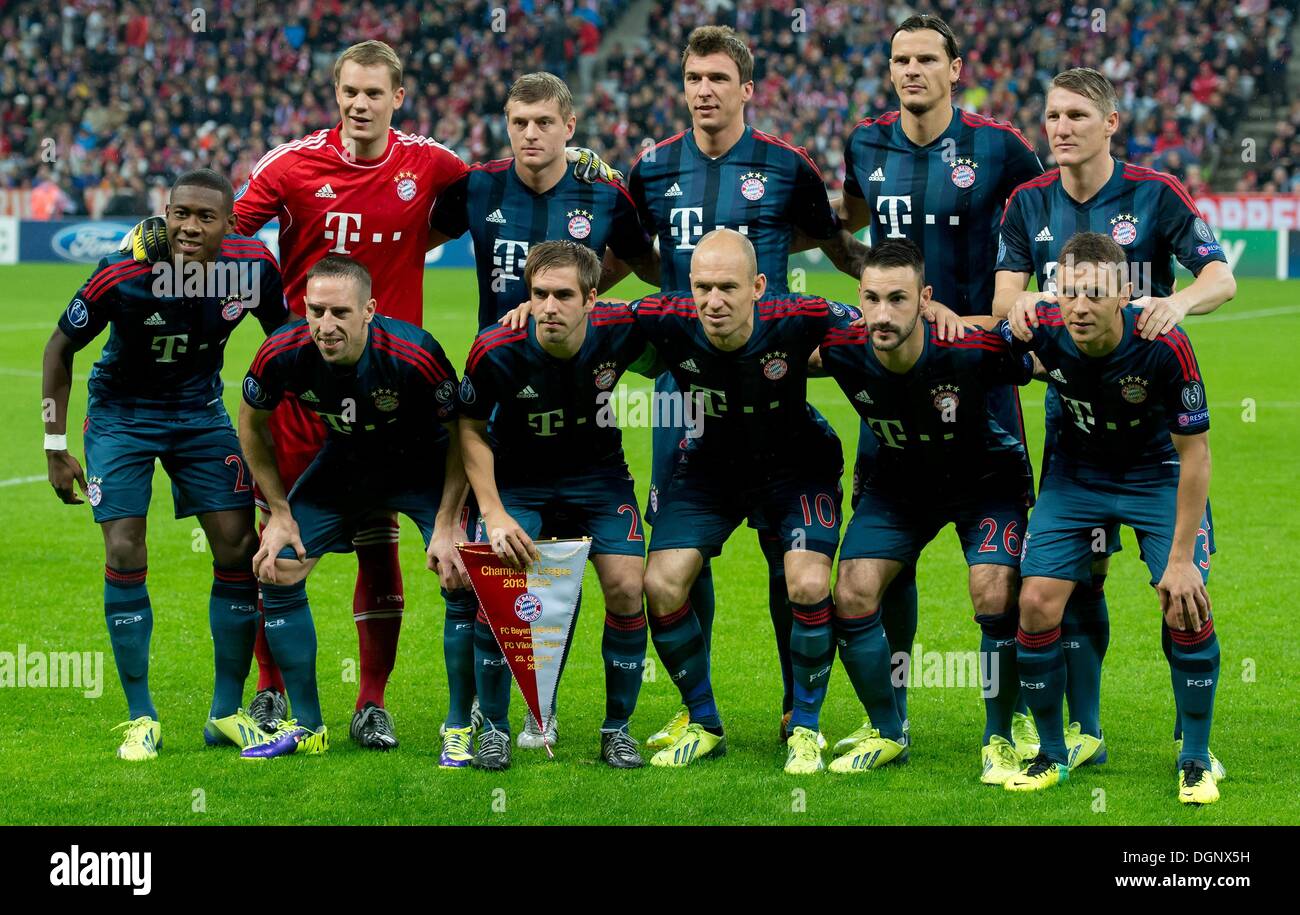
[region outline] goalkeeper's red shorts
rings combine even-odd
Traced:
[[[313,462],[326,441],[327,430],[317,415],[303,406],[293,394],[286,392],[284,397],[272,412],[268,424],[274,443],[276,462],[286,494],[290,491],[299,478]],[[263,509],[267,508],[264,497],[254,481],[254,494],[257,505]]]

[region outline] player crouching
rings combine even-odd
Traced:
[[[289,699],[297,718],[281,723],[270,743],[243,751],[243,758],[264,759],[299,752],[321,754],[329,747],[315,683],[316,637],[304,581],[324,553],[351,551],[357,523],[380,509],[408,515],[420,528],[445,588],[464,588],[453,547],[458,512],[467,488],[456,437],[456,374],[436,341],[426,331],[405,322],[376,315],[369,270],[350,258],[330,254],[307,271],[305,319],[288,324],[262,344],[244,380],[239,437],[271,512],[253,563],[262,586],[266,634],[283,675]],[[287,495],[278,470],[268,424],[271,410],[289,392],[318,414],[329,430],[327,443],[311,465]]]
[[[1066,667],[1059,634],[1064,608],[1076,581],[1087,581],[1094,552],[1094,531],[1123,523],[1134,528],[1163,612],[1175,698],[1182,717],[1184,738],[1178,761],[1178,798],[1184,804],[1209,804],[1219,798],[1208,747],[1220,657],[1207,589],[1209,562],[1206,510],[1211,468],[1208,440],[1209,414],[1205,389],[1189,339],[1179,328],[1149,341],[1140,335],[1122,248],[1107,235],[1088,232],[1075,235],[1061,251],[1056,306],[1040,302],[1021,336],[1041,361],[1065,410],[1057,450],[1046,472],[1024,544],[1017,657],[1020,680],[1041,735],[1041,751],[1024,773],[1005,782],[1008,791],[1034,791],[1066,782],[1074,759],[1061,726]]]

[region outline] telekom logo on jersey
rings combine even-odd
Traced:
[[[334,245],[329,249],[332,253],[349,254],[348,244],[359,244],[362,239],[362,214],[333,211],[328,211],[325,215],[325,225],[324,238],[328,241],[333,241]],[[386,240],[383,232],[372,232],[369,242],[378,245]],[[401,239],[402,231],[394,231],[388,240],[395,242]]]
[[[907,235],[902,231],[902,227],[912,225],[913,221],[911,195],[881,195],[876,198],[877,217],[879,222],[890,226],[886,238],[903,238]],[[937,221],[936,215],[927,213],[923,215],[925,225],[935,225]],[[947,224],[951,226],[960,225],[960,216],[950,214],[947,218]]]
[[[681,207],[671,209],[669,219],[672,237],[677,240],[677,248],[684,250],[694,249],[696,240],[703,236],[703,207]],[[734,228],[744,235],[748,236],[748,225],[739,225]],[[729,228],[723,225],[716,225],[715,229]]]

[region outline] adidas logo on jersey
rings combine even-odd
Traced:
[[[854,397],[855,400],[865,404],[874,404],[874,401],[870,397],[867,391],[861,389]]]
[[[680,363],[681,368],[687,371],[698,374],[700,371],[696,364],[692,358]]]
[[[491,214],[486,217],[486,221],[490,223],[505,224],[506,220],[503,215],[500,209],[496,209]]]
[[[1049,377],[1062,384],[1066,384],[1067,382],[1065,377],[1059,368],[1055,368],[1049,373]]]
[[[674,182],[667,190],[664,194],[664,197],[681,197],[683,194],[678,183]]]
[[[539,396],[529,384],[517,394],[517,398],[524,399],[535,399]]]
[[[305,403],[320,403],[318,398],[310,389],[298,398]]]
[[[165,321],[159,313],[156,312],[142,323],[147,326],[160,326],[165,325]]]
[[[333,190],[329,183],[328,183],[323,186],[315,193],[315,197],[320,198],[334,199],[337,196]]]
[[[1050,242],[1054,241],[1054,237],[1048,227],[1044,226],[1038,234],[1035,239],[1036,242]]]
[[[876,182],[883,182],[886,180],[882,168],[878,167],[871,173],[867,181]]]

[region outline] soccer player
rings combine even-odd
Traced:
[[[566,82],[548,72],[527,73],[513,83],[505,104],[506,125],[513,157],[475,165],[438,197],[432,216],[431,246],[440,245],[469,231],[473,240],[479,291],[478,327],[485,330],[531,296],[521,278],[530,247],[548,240],[570,239],[589,248],[606,261],[598,292],[613,285],[632,269],[648,282],[659,282],[658,255],[644,229],[631,197],[617,178],[582,181],[569,169],[565,151],[578,122]]]
[[[1056,75],[1045,100],[1045,131],[1059,167],[1015,189],[1002,218],[993,313],[1010,316],[1012,326],[1024,329],[1040,301],[1054,302],[1055,274],[1065,240],[1081,230],[1107,233],[1122,247],[1133,272],[1137,326],[1146,340],[1169,331],[1189,314],[1207,314],[1235,295],[1235,282],[1220,245],[1185,189],[1173,176],[1119,161],[1110,155],[1110,140],[1119,124],[1118,99],[1111,83],[1095,69],[1077,68]],[[1089,581],[1081,582],[1069,602],[1063,624],[1071,730],[1090,744],[1092,762],[1103,762],[1106,754],[1100,723],[1101,669],[1109,639],[1108,609],[1103,588],[1111,552],[1121,549],[1118,526],[1107,531]],[[1045,473],[1063,420],[1055,386],[1049,386],[1046,402],[1047,440],[1044,457]],[[1174,292],[1173,258],[1195,274],[1194,282]],[[1038,292],[1025,292],[1031,274],[1036,277]],[[1181,726],[1176,719],[1174,737],[1181,740]]]
[[[271,511],[253,563],[262,585],[267,637],[279,663],[296,718],[281,723],[271,741],[244,751],[244,758],[263,759],[299,752],[318,754],[328,750],[328,735],[319,704],[315,678],[316,637],[304,581],[324,553],[351,551],[357,526],[376,510],[404,513],[420,527],[427,546],[430,568],[437,568],[445,592],[466,587],[454,551],[460,506],[467,488],[456,435],[456,375],[438,343],[425,331],[404,321],[377,315],[371,274],[358,260],[330,254],[308,269],[305,295],[307,316],[282,328],[263,343],[244,378],[239,437]],[[288,492],[276,464],[272,410],[289,391],[330,429],[327,444]]]
[[[1090,578],[1096,530],[1126,523],[1134,529],[1162,609],[1173,687],[1184,730],[1178,761],[1179,801],[1189,804],[1212,804],[1219,796],[1208,747],[1220,656],[1206,583],[1210,566],[1206,509],[1211,467],[1207,394],[1190,341],[1180,328],[1148,340],[1137,325],[1143,312],[1132,305],[1126,253],[1109,234],[1082,231],[1061,248],[1056,275],[1056,304],[1040,303],[1035,328],[1018,332],[1040,359],[1065,411],[1025,539],[1017,653],[1020,680],[1037,723],[1042,747],[1025,772],[1003,783],[1009,791],[1041,790],[1066,781],[1075,755],[1067,746],[1061,717],[1066,678],[1061,629],[1064,608],[1076,582]]]
[[[473,240],[479,291],[478,327],[485,329],[530,297],[521,275],[530,247],[550,239],[570,239],[587,246],[606,261],[599,289],[606,289],[633,269],[650,283],[658,281],[658,257],[628,194],[616,175],[588,180],[567,167],[566,144],[577,126],[571,94],[564,81],[547,72],[522,75],[511,87],[505,106],[506,124],[514,157],[474,166],[438,197],[432,217],[431,246],[436,246],[469,231]],[[539,727],[529,711],[518,739],[519,747],[535,749],[558,741],[558,714]]]
[[[251,311],[268,335],[288,317],[278,267],[263,243],[235,234],[231,182],[209,169],[183,173],[172,186],[165,214],[166,230],[175,258],[151,266],[119,253],[104,258],[64,311],[44,353],[43,394],[47,405],[45,447],[52,487],[65,504],[82,504],[72,485],[79,485],[102,532],[106,551],[104,602],[110,642],[130,713],[118,757],[135,761],[155,758],[161,742],[161,722],[147,683],[153,613],[147,587],[146,521],[156,459],[171,477],[176,518],[198,516],[214,558],[209,617],[214,650],[214,692],[204,739],[210,744],[231,742],[245,747],[265,739],[243,708],[243,686],[250,667],[257,620],[257,590],[250,563],[256,547],[251,487],[240,446],[221,398],[224,347],[238,323]],[[109,339],[91,373],[84,433],[85,471],[67,449],[66,430],[73,357],[111,324]]]
[[[788,252],[816,243],[840,269],[855,276],[862,245],[841,228],[829,202],[821,174],[806,152],[745,124],[745,105],[753,95],[753,57],[749,48],[729,27],[705,26],[693,30],[682,53],[684,92],[693,127],[644,150],[630,169],[628,186],[646,228],[659,237],[660,288],[664,292],[687,289],[693,254],[703,234],[724,226],[746,235],[755,247],[759,271],[767,277],[767,289],[774,294],[787,291]],[[760,528],[760,543],[769,567],[769,604],[784,680],[781,738],[785,743],[789,716],[793,706],[793,685],[788,638],[792,618],[783,578],[785,549],[775,531]],[[653,526],[664,491],[683,452],[684,428],[664,426],[654,429],[652,477],[646,518]],[[714,608],[711,566],[706,560],[690,599],[706,645],[710,643]],[[683,732],[690,717],[684,706],[664,728],[647,739],[650,747],[670,746]],[[674,393],[674,375],[665,374],[656,384],[656,393]]]
[[[880,241],[867,254],[860,286],[860,305],[867,329],[834,336],[821,345],[821,360],[877,439],[879,452],[863,481],[842,545],[835,594],[835,629],[842,660],[873,724],[868,735],[836,744],[841,756],[830,764],[831,772],[864,772],[905,756],[902,725],[890,685],[890,659],[879,611],[882,594],[901,569],[915,566],[922,550],[949,523],[954,524],[969,566],[969,592],[981,632],[986,720],[983,742],[981,782],[998,785],[1023,767],[1013,745],[1011,726],[1019,687],[1015,665],[1016,600],[1020,543],[1024,533],[1033,475],[1022,440],[999,427],[988,411],[988,396],[998,386],[1026,384],[1033,374],[1032,357],[1013,354],[1007,339],[975,328],[993,318],[966,318],[973,328],[957,340],[943,341],[934,325],[918,324],[922,307],[931,294],[919,248],[907,239]],[[811,759],[815,748],[804,747],[803,754]]]
[[[838,437],[811,412],[806,399],[807,359],[835,328],[845,329],[856,315],[839,304],[808,296],[768,295],[751,240],[735,230],[718,228],[696,243],[690,270],[690,294],[648,296],[632,306],[637,324],[679,384],[702,407],[694,438],[662,494],[644,579],[653,643],[689,711],[689,720],[670,744],[651,757],[652,766],[679,767],[726,753],[726,741],[711,685],[710,652],[688,595],[707,558],[717,555],[736,526],[751,517],[778,538],[793,617],[790,636],[794,692],[787,772],[805,771],[792,750],[805,735],[818,753],[818,717],[832,659],[830,572],[839,537],[843,456]]]
[[[633,481],[622,453],[621,434],[606,404],[622,374],[646,353],[647,345],[626,305],[595,303],[602,264],[592,249],[573,241],[550,241],[532,246],[522,275],[534,316],[523,329],[494,327],[477,336],[461,383],[460,430],[466,470],[478,502],[489,541],[502,559],[521,568],[538,557],[533,540],[544,533],[592,538],[591,559],[600,581],[606,610],[602,649],[606,687],[606,715],[600,730],[601,759],[613,768],[636,768],[645,764],[627,728],[639,694],[646,649],[646,623],[642,597],[643,536]],[[477,688],[484,720],[474,765],[496,771],[510,766],[509,720],[510,674],[489,625],[481,615],[475,631]]]
[[[1017,185],[1043,172],[1030,143],[1010,125],[953,106],[952,93],[961,76],[962,62],[956,38],[943,18],[918,14],[903,21],[891,36],[890,79],[899,100],[900,109],[858,122],[846,142],[844,192],[835,205],[846,228],[855,231],[869,226],[871,243],[908,238],[923,251],[934,301],[961,315],[989,315],[992,311],[998,222],[1004,202]],[[915,569],[909,565],[900,571],[883,597],[882,620],[894,655],[910,657],[918,617]],[[1016,388],[1007,387],[994,394],[993,406],[1002,431],[1024,438]],[[878,440],[863,423],[860,429],[855,480],[869,475]],[[895,691],[901,718],[908,724],[906,671]],[[1016,731],[1032,742],[1030,719],[1019,714]],[[870,732],[871,722],[864,722],[862,734]]]
[[[371,39],[347,48],[334,63],[333,82],[341,122],[270,150],[253,169],[235,204],[241,231],[252,234],[273,218],[280,218],[279,242],[290,309],[302,316],[307,268],[328,253],[354,257],[372,272],[379,314],[419,325],[423,318],[424,255],[430,240],[429,215],[436,198],[467,171],[464,163],[450,150],[430,138],[403,133],[390,126],[405,97],[402,61],[388,44]],[[358,575],[352,605],[360,646],[358,695],[350,733],[362,746],[382,750],[398,747],[391,716],[384,706],[384,692],[395,663],[404,605],[396,515],[378,512],[355,530]],[[327,435],[311,404],[301,404],[291,395],[281,399],[271,421],[280,478],[289,488],[313,461]],[[447,725],[468,725],[472,700],[472,621],[476,606],[469,591],[454,593],[449,603],[444,640],[451,696]],[[286,714],[283,681],[263,637],[259,642],[259,692],[250,710],[266,725]]]

